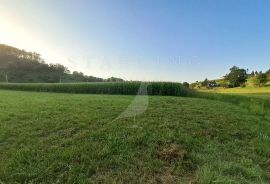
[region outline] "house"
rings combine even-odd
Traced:
[[[208,84],[208,88],[211,88],[218,87],[217,83],[215,82],[217,81],[210,81]]]

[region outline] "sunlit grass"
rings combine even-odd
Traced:
[[[206,92],[214,92],[219,93],[236,94],[255,94],[266,95],[270,95],[270,86],[266,87],[245,87],[229,88],[217,88],[205,90],[206,89],[202,90],[199,91]]]
[[[0,91],[0,181],[7,183],[121,183],[240,183],[270,183],[270,166],[269,162],[270,154],[270,124],[263,116],[252,113],[246,108],[219,101],[190,98],[153,96],[149,98],[149,107],[142,115],[135,118],[126,118],[113,121],[127,107],[135,96],[64,94],[28,92],[5,91]]]

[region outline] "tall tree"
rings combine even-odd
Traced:
[[[225,76],[225,79],[228,80],[233,87],[237,87],[244,84],[247,80],[248,74],[247,76],[247,71],[244,69],[240,69],[239,67],[235,66],[234,66],[230,69],[230,73]]]
[[[184,82],[183,85],[184,87],[189,88],[190,86],[191,85],[187,82]]]
[[[59,77],[59,81],[60,83],[62,82],[62,78],[64,74],[66,74],[70,73],[70,72],[67,67],[64,66],[58,63],[56,64],[50,64],[49,66],[54,73]]]
[[[266,76],[267,74],[270,78],[270,69],[266,71]]]
[[[207,86],[209,83],[208,79],[206,78],[201,84],[202,87],[207,87]]]
[[[104,79],[91,76],[84,75],[83,73],[75,72],[73,76],[70,72],[67,67],[60,64],[46,64],[39,54],[35,52],[30,52],[6,45],[0,43],[0,82],[5,82],[3,81],[10,82],[88,82],[86,81],[93,82],[101,82],[105,81]],[[114,78],[110,81],[119,81],[123,79],[121,79]]]

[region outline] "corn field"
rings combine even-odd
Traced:
[[[140,83],[142,82],[94,82],[92,83],[33,83],[29,84],[25,83],[4,83],[0,84],[0,89],[14,90],[29,91],[48,92],[71,93],[75,93],[98,94],[105,94],[128,95],[134,95],[138,94],[139,87],[143,84],[147,85],[147,95],[174,96],[188,96],[189,90],[180,83],[164,82]]]

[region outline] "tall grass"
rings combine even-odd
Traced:
[[[12,83],[6,84],[4,83],[0,84],[0,89],[17,90],[27,91],[50,92],[73,93],[77,93],[100,94],[109,94],[130,95],[136,95],[141,85],[148,85],[147,89],[148,95],[174,96],[187,96],[189,91],[189,90],[180,84],[181,83],[161,82],[144,83],[138,82],[103,82],[97,83],[63,83],[59,84],[53,83],[34,83],[30,84]]]
[[[247,109],[254,113],[266,116],[269,118],[270,118],[270,98],[262,98],[254,96],[231,94],[226,94],[214,93],[206,92],[190,91],[188,94],[189,97],[201,98],[205,99],[216,100],[224,102],[227,102]]]

